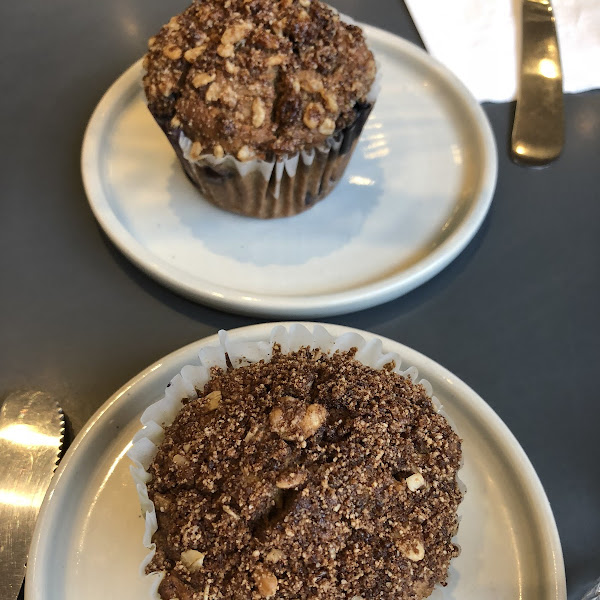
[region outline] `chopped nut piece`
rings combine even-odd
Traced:
[[[321,104],[310,102],[307,107],[304,113],[303,120],[304,124],[310,129],[314,129],[318,127],[320,123],[322,117],[325,112]]]
[[[188,50],[184,53],[184,57],[187,62],[194,63],[197,58],[203,54],[206,48],[206,45],[201,45],[194,48]]]
[[[221,38],[221,43],[224,45],[232,45],[237,43],[246,37],[247,34],[252,30],[253,26],[250,22],[244,22],[237,23],[232,26],[227,28],[223,34]]]
[[[299,0],[299,3],[302,7],[307,8],[310,6],[310,0]]]
[[[335,123],[332,119],[328,118],[327,117],[319,127],[319,132],[324,135],[330,135],[334,132],[335,128]]]
[[[276,487],[283,489],[289,489],[294,488],[300,485],[305,481],[307,476],[306,472],[294,472],[283,475],[276,482]]]
[[[235,65],[230,61],[225,61],[225,70],[229,73],[233,75],[237,74],[239,71],[239,67]]]
[[[262,597],[267,598],[272,596],[276,593],[278,586],[278,580],[271,572],[266,572],[258,576],[257,581],[257,588],[259,593]]]
[[[173,457],[173,462],[177,465],[181,466],[185,466],[189,464],[189,461],[184,456],[179,454],[175,454]]]
[[[269,416],[269,420],[270,424],[273,429],[277,429],[282,421],[283,416],[283,412],[278,406],[270,412]]]
[[[410,476],[406,480],[407,486],[411,491],[415,491],[425,485],[425,481],[421,473],[417,472]]]
[[[206,92],[205,98],[206,102],[216,102],[220,97],[222,89],[220,84],[214,81],[208,88]]]
[[[251,148],[246,145],[245,145],[240,148],[240,149],[237,154],[237,158],[241,161],[246,161],[252,159],[255,155]]]
[[[225,505],[223,505],[223,511],[229,515],[236,520],[240,520],[240,516],[232,510],[229,506]]]
[[[192,84],[195,88],[199,88],[204,86],[212,82],[216,79],[216,74],[210,74],[201,72],[195,75],[192,80]]]
[[[279,434],[285,440],[303,442],[317,431],[326,419],[327,411],[323,405],[317,404],[312,404],[307,407],[305,403],[291,396],[285,396],[280,399],[281,404],[273,409],[269,416],[269,420],[272,430]]]
[[[237,95],[234,91],[232,87],[228,85],[224,85],[221,91],[220,95],[220,99],[222,103],[233,109],[237,104]]]
[[[213,149],[213,155],[217,158],[223,158],[224,154],[224,150],[220,144],[216,144]]]
[[[423,559],[425,555],[425,551],[422,542],[417,540],[410,546],[404,549],[404,554],[410,561],[417,562]]]
[[[324,422],[327,416],[327,410],[322,404],[312,404],[307,407],[306,413],[300,423],[300,426],[304,433],[305,438],[312,436],[321,426]]]
[[[163,51],[163,55],[168,58],[174,60],[181,58],[182,54],[182,49],[174,44],[164,46]]]
[[[280,561],[284,556],[283,552],[277,549],[273,549],[266,555],[265,559],[267,562],[276,563]]]
[[[200,157],[203,147],[201,143],[197,141],[195,141],[192,145],[189,152],[189,158],[194,161],[198,159]]]
[[[252,104],[252,122],[253,126],[257,128],[261,126],[264,122],[266,114],[263,102],[260,98],[255,98]]]
[[[170,96],[173,90],[173,83],[169,81],[163,81],[159,83],[158,88],[164,97],[166,97]]]
[[[176,31],[180,29],[180,25],[176,16],[175,16],[170,19],[170,20],[167,25],[168,28],[173,31]]]
[[[300,91],[300,84],[298,80],[296,79],[295,78],[292,82],[292,87],[295,93],[299,93]]]
[[[215,410],[220,405],[222,398],[222,392],[219,390],[214,390],[207,395],[205,399],[205,403],[203,408],[209,412]]]
[[[231,44],[220,44],[217,48],[217,54],[222,57],[224,58],[228,58],[234,56],[235,51],[234,50],[234,46]]]
[[[302,74],[300,85],[303,90],[310,92],[321,92],[323,89],[323,85],[322,81],[317,74],[313,73],[306,73],[306,72]]]
[[[256,426],[249,430],[248,432],[244,439],[244,442],[248,442],[252,440],[256,435],[258,431],[258,427]]]
[[[274,55],[276,56],[272,56],[267,59],[267,66],[276,66],[282,64],[284,61],[284,57],[281,55]]]
[[[148,41],[148,49],[153,49],[154,45],[156,41],[156,37],[154,36],[152,37],[150,37]]]
[[[193,549],[189,549],[181,553],[181,561],[186,567],[190,572],[195,572],[201,569],[203,565],[205,554]]]
[[[305,10],[300,10],[297,17],[299,21],[307,21],[311,18]]]
[[[174,116],[171,120],[171,126],[176,128],[181,126],[181,122],[179,118],[176,116]]]
[[[335,95],[325,90],[321,91],[321,95],[325,103],[327,109],[332,112],[338,112],[339,108]]]
[[[278,35],[283,35],[283,32],[287,24],[288,19],[284,17],[284,18],[274,23],[272,26],[273,31]]]

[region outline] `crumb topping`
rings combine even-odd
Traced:
[[[152,538],[158,549],[147,571],[166,571],[159,592],[164,600],[281,598],[286,599],[418,599],[428,596],[436,583],[445,583],[449,563],[459,550],[450,540],[457,530],[456,510],[462,496],[455,477],[461,461],[460,440],[443,417],[437,414],[423,387],[386,369],[374,370],[353,359],[354,352],[327,355],[307,349],[284,355],[275,348],[272,361],[223,371],[216,370],[198,399],[187,402],[170,427],[150,469],[149,495],[156,507],[159,528]]]
[[[157,120],[167,124],[172,132],[181,131],[205,150],[219,156],[218,146],[224,153],[237,156],[244,147],[240,161],[256,157],[264,159],[293,154],[304,148],[320,145],[332,133],[353,123],[375,78],[375,62],[358,27],[343,22],[333,10],[317,0],[207,0],[194,3],[181,14],[172,18],[148,43],[149,50],[144,60],[145,69],[144,86],[150,110]]]

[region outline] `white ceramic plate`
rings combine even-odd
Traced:
[[[147,406],[161,397],[168,382],[186,364],[196,364],[199,347],[218,344],[216,335],[177,350],[145,370],[116,393],[93,417],[71,447],[61,463],[42,506],[31,549],[25,593],[25,600],[102,600],[148,600],[150,582],[139,575],[139,565],[147,551],[142,544],[144,526],[134,485],[129,473],[129,460],[124,455],[135,432],[140,428],[139,417]],[[556,527],[546,495],[532,466],[519,444],[501,420],[481,398],[454,375],[421,354],[396,342],[382,338],[384,351],[396,352],[401,358],[403,367],[416,366],[420,377],[427,378],[463,440],[464,464],[460,476],[468,489],[460,508],[461,522],[457,540],[462,549],[461,555],[452,562],[448,588],[435,590],[431,600],[516,600],[566,600],[566,590],[563,557]],[[261,324],[228,332],[233,340],[255,340],[267,338],[274,324]],[[328,331],[336,336],[353,329],[327,324]],[[376,335],[358,331],[367,341]]]
[[[383,88],[342,181],[328,198],[305,213],[292,218],[264,221],[225,213],[203,200],[184,174],[168,142],[148,112],[141,87],[141,60],[124,73],[106,93],[92,116],[85,135],[82,153],[83,179],[91,207],[102,228],[125,255],[152,277],[191,299],[226,310],[253,315],[287,317],[318,317],[363,309],[400,296],[433,277],[462,251],[481,225],[491,201],[496,182],[497,158],[493,135],[482,108],[457,79],[421,49],[387,32],[364,26],[382,68]]]

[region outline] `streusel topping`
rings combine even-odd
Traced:
[[[276,348],[271,362],[216,371],[198,399],[187,402],[171,425],[151,467],[148,489],[157,511],[156,554],[147,570],[166,572],[159,591],[165,600],[220,599],[258,600],[262,598],[299,599],[380,599],[417,600],[430,594],[436,583],[445,583],[449,562],[459,551],[450,538],[457,532],[457,507],[462,498],[456,478],[461,458],[460,440],[443,417],[436,412],[423,387],[386,369],[374,370],[353,359],[354,352],[326,355],[306,349],[284,355]]]
[[[145,69],[144,86],[150,110],[160,123],[174,133],[181,131],[193,142],[192,155],[211,153],[217,157],[230,154],[243,161],[258,158],[264,159],[293,154],[304,148],[321,145],[328,136],[353,122],[373,83],[375,75],[375,62],[358,27],[343,22],[333,10],[317,0],[208,0],[194,3],[180,15],[173,17],[149,42],[149,50],[144,60]]]

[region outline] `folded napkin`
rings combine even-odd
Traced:
[[[515,98],[517,83],[521,15],[520,0],[405,0],[407,6],[428,51],[457,75],[479,101],[505,102]],[[563,91],[573,93],[600,87],[600,0],[552,0],[556,21],[563,75]]]

